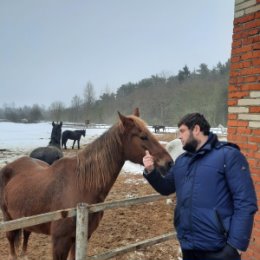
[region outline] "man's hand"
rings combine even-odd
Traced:
[[[145,153],[147,154],[143,157],[143,163],[145,168],[148,173],[152,172],[153,171],[155,167],[154,166],[154,159],[152,155],[150,154],[148,150],[147,149]]]

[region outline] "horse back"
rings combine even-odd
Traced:
[[[26,216],[44,213],[53,210],[57,210],[62,208],[62,202],[64,198],[64,193],[72,185],[77,182],[75,180],[76,158],[61,158],[62,162],[58,161],[51,165],[51,166],[37,159],[33,159],[29,157],[23,157],[9,164],[3,172],[4,179],[5,185],[4,183],[3,193],[8,204],[9,210],[15,209],[13,212],[12,217]],[[17,205],[22,205],[18,207]]]

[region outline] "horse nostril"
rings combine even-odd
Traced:
[[[168,168],[170,168],[175,164],[173,163],[175,162],[171,161],[169,162],[168,163]]]

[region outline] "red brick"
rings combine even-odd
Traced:
[[[254,20],[249,22],[245,24],[244,24],[243,28],[246,30],[250,29],[251,28],[259,27],[260,25],[260,20]]]
[[[228,94],[228,98],[239,98],[248,97],[249,96],[249,92],[245,91],[243,92],[231,92]]]
[[[236,18],[234,20],[234,25],[235,25],[234,27],[238,26],[236,25],[238,24],[248,22],[252,20],[254,20],[255,16],[254,14],[248,14],[250,15],[246,15],[242,17]]]
[[[241,32],[237,33],[234,33],[232,37],[233,41],[245,38],[243,37],[243,33]]]
[[[246,121],[231,120],[228,121],[228,126],[248,126],[248,122]]]
[[[252,151],[246,151],[242,153],[246,156],[245,157],[249,159],[250,158],[254,158],[254,152]]]
[[[241,61],[240,60],[240,56],[234,56],[232,57],[231,58],[231,64],[237,62]]]
[[[252,134],[256,136],[256,135],[260,135],[260,129],[253,129],[252,132]]]
[[[241,90],[241,86],[235,85],[229,85],[228,88],[229,93],[231,91],[236,91]]]
[[[246,45],[246,46],[239,48],[233,49],[232,52],[233,55],[242,53],[251,51],[253,49],[251,45]]]
[[[253,181],[254,182],[260,182],[260,176],[258,175],[252,175],[252,171],[251,172],[252,177]]]
[[[240,148],[243,149],[248,149],[254,151],[258,151],[258,146],[255,144],[251,144],[245,143],[244,145],[244,143],[240,145]]]
[[[250,137],[249,139],[249,143],[250,142],[260,143],[260,137]]]
[[[253,107],[249,107],[249,113],[260,113],[260,107],[258,106],[251,106]]]
[[[227,102],[228,106],[236,106],[237,104],[237,100],[228,100]]]
[[[235,135],[231,135],[230,133],[229,137],[229,141],[230,140],[234,141],[238,143],[242,143],[245,142],[245,144],[248,140],[247,136]]]
[[[244,90],[260,90],[260,83],[256,84],[245,84],[241,86],[241,90],[243,91]]]
[[[260,50],[260,42],[256,42],[258,43],[254,43],[253,46],[253,50]]]
[[[252,42],[255,43],[256,42],[260,42],[260,35],[256,35],[258,36],[253,36],[252,38]]]
[[[228,128],[227,130],[228,134],[236,134],[237,130],[237,128]]]
[[[242,46],[242,40],[237,40],[239,41],[234,41],[232,44],[232,48],[237,48]]]
[[[260,64],[260,58],[257,58],[252,60],[252,65],[255,66],[259,66]]]
[[[242,78],[242,82],[247,83],[253,82],[257,82],[258,78],[259,77],[253,76],[246,76],[248,77],[244,77]]]
[[[237,133],[240,134],[245,134],[250,135],[252,132],[253,131],[249,128],[242,127],[238,127],[237,129]]]
[[[260,74],[260,67],[258,68],[245,68],[240,70],[239,74],[243,76],[250,75]]]
[[[237,118],[237,114],[228,114],[228,119],[231,120],[236,120]]]

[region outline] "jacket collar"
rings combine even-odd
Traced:
[[[211,132],[210,133],[208,137],[208,139],[204,145],[198,150],[193,153],[189,152],[186,152],[186,154],[190,156],[194,156],[199,154],[201,154],[199,155],[204,154],[209,151],[213,149],[219,142],[217,135]]]

